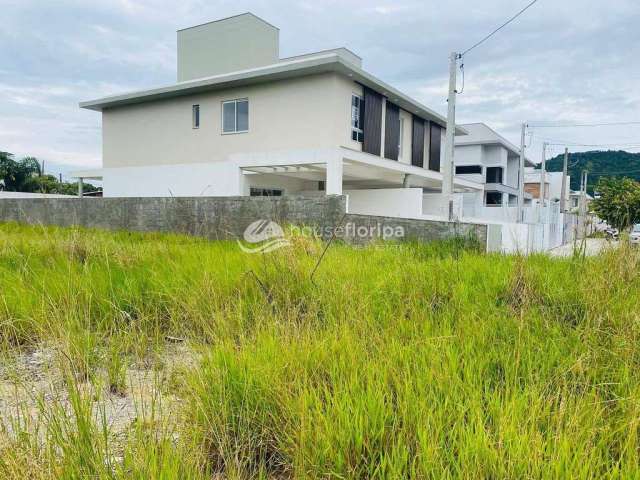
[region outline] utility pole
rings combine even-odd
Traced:
[[[517,222],[523,222],[524,192],[524,186],[525,164],[525,140],[527,124],[523,123],[521,127],[520,161],[519,162],[519,174],[518,181],[519,179],[518,192],[517,215]]]
[[[540,199],[540,206],[543,207],[545,206],[545,185],[546,163],[546,153],[547,143],[545,142],[542,146],[541,174],[540,177],[540,191],[539,195]]]
[[[453,187],[454,165],[455,118],[456,86],[457,61],[460,57],[459,53],[453,52],[450,55],[450,64],[449,68],[450,78],[449,82],[448,105],[447,123],[445,135],[445,155],[443,169],[442,194],[448,207],[448,221],[454,221],[453,202]]]
[[[583,239],[586,235],[585,223],[586,209],[586,196],[588,177],[588,172],[585,170],[583,170],[581,175],[580,192],[579,208],[578,225],[578,235],[582,235]]]
[[[564,213],[566,210],[566,193],[567,195],[566,186],[567,181],[568,159],[569,155],[568,152],[568,148],[565,148],[565,151],[563,165],[563,170],[561,190],[560,209],[560,213]]]

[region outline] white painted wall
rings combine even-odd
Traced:
[[[449,204],[447,199],[440,193],[431,193],[427,194],[423,194],[422,203],[422,212],[424,216],[437,217],[441,219],[448,219],[449,213]],[[453,206],[454,216],[461,219],[463,215],[463,209],[464,199],[463,194],[453,194]]]
[[[504,178],[505,184],[514,188],[518,188],[519,168],[519,157],[508,157],[506,170]]]
[[[105,197],[157,197],[180,196],[233,196],[242,195],[245,189],[239,168],[231,162],[221,162],[208,164],[204,163],[129,167],[103,168],[103,188]]]
[[[197,163],[212,163],[225,161],[230,154],[313,148],[333,148],[339,145],[353,146],[350,137],[350,113],[351,91],[358,88],[353,82],[334,74],[326,74],[181,97],[120,107],[103,111],[103,164],[104,168]],[[222,101],[248,97],[249,103],[249,133],[222,134],[221,115]],[[192,129],[192,104],[200,104],[200,129]]]
[[[401,154],[399,158],[399,162],[410,165],[411,163],[412,135],[412,114],[401,109],[399,115],[403,119],[402,144],[402,149]]]
[[[348,197],[348,213],[372,215],[418,219],[422,217],[422,188],[397,188],[395,189],[381,189],[349,190],[343,191]]]
[[[275,27],[249,13],[245,13],[237,16],[184,29],[177,32],[177,50],[178,78],[179,82],[258,67],[277,63],[279,59],[279,30]]]

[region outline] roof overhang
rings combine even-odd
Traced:
[[[138,91],[82,102],[78,105],[82,108],[98,111],[116,107],[184,96],[203,92],[293,78],[332,72],[344,75],[363,85],[368,87],[385,96],[404,110],[444,127],[446,127],[446,118],[418,102],[346,60],[339,53],[331,52],[310,57],[284,61],[268,66],[188,81],[151,89]],[[464,135],[468,133],[464,128],[456,126],[456,135]]]
[[[70,178],[83,179],[102,180],[103,176],[103,169],[93,169],[91,170],[86,170],[74,171],[70,173]]]

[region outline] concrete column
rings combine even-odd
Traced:
[[[79,197],[83,197],[83,178],[78,178],[78,195]]]
[[[343,159],[339,156],[335,156],[327,161],[326,170],[326,178],[325,189],[326,195],[342,195],[343,165]]]

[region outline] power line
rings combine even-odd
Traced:
[[[582,143],[575,141],[570,140],[554,139],[531,134],[533,139],[534,136],[538,140],[545,141],[548,145],[557,146],[567,146],[590,147],[594,148],[599,147],[616,147],[639,148],[640,146],[640,142],[626,143],[590,144]]]
[[[547,143],[547,145],[559,146],[563,146],[570,147],[568,146],[588,147],[592,148],[607,147],[614,147],[635,148],[640,148],[640,143],[624,144],[619,144],[615,143],[611,144],[589,144],[575,143],[559,142],[557,143]]]
[[[505,27],[512,22],[521,15],[527,10],[535,4],[539,0],[532,0],[529,4],[508,20],[499,27],[486,36],[478,42],[463,52],[459,57],[462,57],[486,41]]]
[[[640,121],[631,121],[629,122],[617,122],[603,123],[581,124],[568,124],[546,125],[527,125],[531,128],[562,128],[585,127],[591,127],[612,126],[635,125],[640,125]]]

